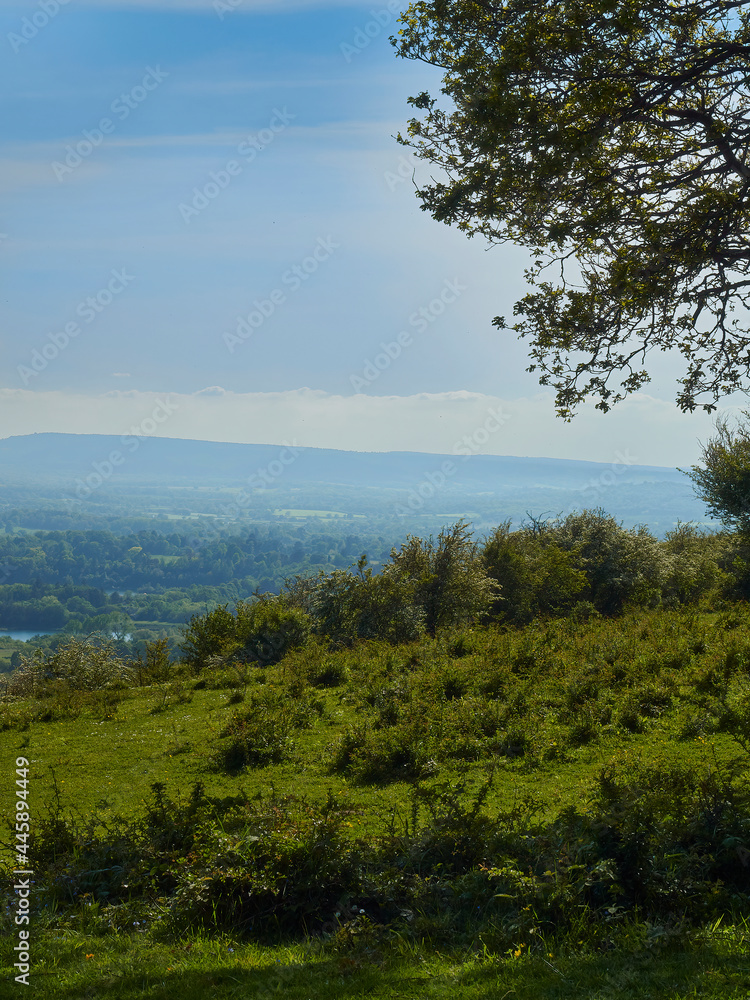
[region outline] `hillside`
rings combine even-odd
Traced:
[[[284,478],[290,482],[353,485],[377,487],[408,486],[441,468],[444,461],[454,462],[457,471],[451,477],[452,483],[478,490],[546,487],[581,489],[614,468],[608,464],[558,459],[484,455],[456,456],[411,452],[356,452],[314,448],[287,448],[283,445],[242,444],[163,438],[125,439],[114,436],[43,433],[0,439],[0,474],[4,481],[39,482],[51,479],[71,480],[86,475],[95,462],[102,463],[115,451],[124,459],[115,472],[118,478],[132,482],[243,484],[248,476],[272,463],[283,452],[286,459]],[[677,470],[664,467],[619,464],[613,469],[619,484],[672,483],[683,486],[685,479]]]
[[[355,452],[276,445],[241,444],[160,438],[122,438],[114,436],[44,433],[0,439],[0,485],[15,490],[52,491],[62,499],[88,499],[91,492],[84,484],[104,485],[99,501],[109,489],[233,489],[268,497],[273,490],[280,508],[330,507],[333,501],[341,511],[361,511],[362,494],[369,490],[367,513],[413,513],[453,516],[467,512],[476,521],[496,522],[510,516],[517,521],[528,511],[535,515],[600,506],[628,524],[647,523],[659,534],[681,521],[705,519],[703,506],[694,498],[689,480],[675,468],[491,455],[458,456],[408,452]]]

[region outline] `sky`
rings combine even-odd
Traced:
[[[430,170],[394,139],[411,117],[407,97],[440,84],[434,68],[398,59],[388,38],[398,30],[399,0],[106,0],[0,0],[0,332],[0,437],[46,431],[124,434],[158,425],[159,436],[379,451],[412,450],[450,454],[468,437],[475,452],[616,462],[626,453],[632,463],[671,466],[695,463],[714,426],[706,413],[680,414],[674,402],[679,361],[651,355],[652,384],[607,414],[586,406],[570,424],[555,417],[553,397],[529,372],[525,343],[491,325],[524,294],[525,251],[512,246],[490,247],[436,222],[418,206],[413,178],[426,180]],[[728,414],[745,401],[733,396],[724,402]]]

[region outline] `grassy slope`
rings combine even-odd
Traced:
[[[403,780],[410,763],[436,778],[463,776],[477,783],[494,767],[499,774],[486,805],[490,814],[532,793],[544,818],[551,819],[567,805],[584,805],[602,765],[612,761],[687,762],[714,767],[738,758],[738,747],[725,734],[713,732],[698,692],[713,692],[728,661],[742,674],[750,646],[750,616],[741,607],[721,613],[661,612],[585,624],[561,622],[507,634],[469,632],[396,649],[373,643],[344,654],[313,649],[292,654],[279,667],[250,671],[244,682],[231,670],[190,678],[124,691],[119,705],[99,695],[72,696],[69,710],[78,716],[44,720],[33,716],[60,714],[61,700],[0,706],[0,766],[6,803],[11,801],[15,756],[23,753],[32,764],[31,816],[44,811],[55,773],[64,805],[109,822],[114,814],[138,815],[154,781],[163,781],[174,798],[200,779],[210,796],[273,790],[323,800],[329,791],[344,796],[357,811],[351,836],[380,834],[395,815],[407,815],[414,771]],[[184,997],[266,995],[304,996],[463,997],[745,997],[750,985],[743,927],[669,941],[623,936],[610,954],[592,953],[572,940],[562,954],[490,954],[477,941],[453,954],[451,948],[395,938],[386,944],[337,940],[273,949],[220,937],[164,945],[146,934],[106,933],[96,907],[76,922],[37,916],[34,988],[38,996]],[[291,756],[280,762],[230,775],[211,762],[231,714],[272,692],[288,703],[309,705],[308,727],[294,729]],[[496,706],[501,722],[495,737],[475,729],[480,706]],[[0,992],[10,973],[9,940],[1,950]],[[346,732],[355,742],[347,770],[339,743]],[[229,704],[232,692],[242,692],[246,701]],[[344,770],[330,770],[335,755]]]

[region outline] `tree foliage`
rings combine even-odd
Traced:
[[[737,2],[659,2],[648,0],[537,3],[493,0],[420,0],[407,7],[395,45],[399,56],[423,61],[444,71],[441,99],[424,92],[409,100],[423,115],[410,121],[404,142],[443,173],[416,191],[423,207],[438,220],[498,243],[510,241],[528,248],[533,258],[526,275],[532,290],[516,303],[514,331],[530,340],[531,371],[538,372],[541,384],[555,387],[558,413],[568,418],[589,395],[603,411],[650,381],[644,360],[651,349],[681,351],[685,364],[676,401],[682,410],[694,410],[700,397],[709,412],[722,395],[747,385],[750,353],[747,323],[731,314],[750,300],[750,94],[750,4]],[[495,317],[494,325],[506,329],[505,318]]]
[[[321,571],[316,578],[290,583],[292,595],[306,594],[303,604],[310,614],[318,633],[338,643],[349,645],[358,639],[381,639],[394,643],[413,641],[423,633],[425,624],[423,610],[415,603],[415,587],[395,572],[393,566],[387,564],[379,574],[374,574],[363,554],[358,563],[356,573],[348,570],[335,570],[326,574]]]
[[[750,533],[750,413],[745,411],[733,430],[725,417],[716,420],[716,435],[702,446],[702,465],[694,465],[687,474],[693,482],[698,496],[707,506],[710,516],[746,535]]]
[[[351,643],[357,639],[377,638],[396,643],[416,639],[425,630],[432,634],[440,628],[468,623],[486,615],[500,588],[487,574],[467,523],[460,521],[440,532],[438,539],[409,536],[400,548],[392,550],[390,559],[376,575],[368,565],[366,555],[360,558],[356,572],[337,570],[310,578],[296,578],[287,582],[285,592],[290,600],[311,616],[319,633],[339,642]]]
[[[482,554],[488,573],[501,584],[503,600],[495,610],[499,618],[522,624],[539,615],[550,616],[566,614],[577,606],[583,611],[583,605],[607,615],[620,613],[627,604],[650,606],[660,603],[662,587],[672,571],[670,562],[661,551],[657,540],[643,527],[627,529],[599,508],[572,513],[563,519],[532,522],[511,533],[509,521],[498,527],[487,539]]]
[[[487,573],[479,556],[478,547],[466,522],[460,521],[440,532],[437,540],[408,536],[404,545],[398,550],[394,549],[391,554],[393,570],[415,588],[414,602],[423,611],[427,630],[433,635],[438,628],[454,626],[470,622],[486,614],[501,588]]]
[[[206,614],[193,616],[184,630],[184,640],[181,647],[184,661],[197,670],[212,657],[229,658],[242,662],[249,662],[263,666],[280,661],[288,650],[305,643],[310,633],[310,619],[300,608],[292,606],[283,595],[255,594],[253,600],[238,602],[233,613],[226,604],[219,605]]]

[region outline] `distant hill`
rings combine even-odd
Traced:
[[[705,520],[704,507],[695,499],[689,479],[674,468],[506,456],[462,456],[407,452],[362,452],[161,438],[123,439],[116,436],[43,433],[0,439],[0,498],[4,487],[52,489],[73,497],[77,485],[104,470],[107,486],[119,489],[172,486],[252,489],[266,484],[281,492],[303,490],[307,496],[325,488],[328,498],[338,490],[342,498],[356,490],[389,491],[389,502],[395,500],[394,490],[405,498],[431,493],[429,484],[439,484],[441,498],[467,502],[466,510],[490,510],[495,524],[508,515],[516,520],[526,511],[556,513],[569,509],[600,506],[627,523],[647,523],[663,534],[678,520]],[[278,506],[300,506],[282,502]]]
[[[629,466],[546,458],[530,458],[482,455],[464,457],[414,452],[358,452],[311,448],[288,449],[281,445],[240,444],[164,438],[143,438],[127,447],[119,436],[41,433],[0,439],[0,482],[73,481],[90,473],[116,453],[120,461],[115,470],[116,479],[133,483],[246,485],[247,478],[283,459],[284,482],[353,485],[380,487],[410,487],[424,477],[438,473],[445,461],[453,464],[456,471],[449,476],[452,485],[492,491],[506,488],[549,487],[581,489],[603,477],[614,476],[618,485],[663,482],[685,485],[686,478],[675,469],[650,466]]]

